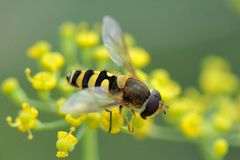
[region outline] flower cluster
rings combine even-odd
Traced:
[[[128,34],[124,35],[132,62],[136,69],[138,77],[152,88],[159,90],[165,103],[169,104],[170,108],[167,112],[167,116],[158,118],[159,123],[155,121],[157,114],[144,120],[140,117],[139,113],[132,114],[126,107],[120,112],[118,106],[111,109],[112,119],[108,110],[101,110],[97,112],[77,115],[65,114],[61,111],[61,107],[69,96],[78,90],[69,85],[65,78],[68,72],[74,69],[95,69],[97,70],[106,69],[113,73],[120,74],[121,68],[118,68],[111,62],[106,49],[100,42],[100,25],[96,24],[91,29],[87,22],[83,22],[78,25],[71,23],[63,24],[60,29],[60,51],[54,51],[49,43],[41,40],[28,49],[27,56],[36,62],[40,71],[33,71],[29,68],[25,69],[26,78],[31,85],[33,90],[37,93],[37,97],[31,97],[20,85],[16,78],[8,78],[2,84],[2,92],[18,105],[22,106],[22,108],[17,116],[14,120],[11,116],[7,117],[7,122],[11,127],[15,127],[22,132],[28,132],[28,138],[32,139],[33,136],[31,131],[37,131],[55,129],[59,129],[68,126],[71,132],[59,131],[56,144],[57,150],[56,156],[60,158],[69,156],[69,152],[73,151],[79,141],[85,138],[86,134],[91,135],[89,131],[100,129],[110,134],[117,134],[121,132],[128,133],[138,139],[149,138],[192,142],[205,148],[212,158],[223,157],[227,154],[229,145],[240,145],[236,140],[239,136],[240,112],[240,96],[238,90],[239,81],[237,76],[232,73],[229,63],[222,58],[214,56],[208,57],[203,63],[199,80],[200,89],[192,87],[182,90],[178,83],[172,79],[167,71],[161,68],[155,69],[148,73],[144,72],[144,68],[148,66],[151,60],[150,55],[147,51],[137,45],[132,36]],[[59,117],[54,121],[48,122],[38,119],[38,114],[49,114],[47,113],[55,114]]]

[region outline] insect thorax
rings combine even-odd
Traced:
[[[142,107],[145,101],[149,98],[150,94],[149,88],[141,81],[138,80],[134,78],[129,77],[124,83],[126,83],[125,84],[124,88],[121,89],[123,93],[123,97],[125,101],[134,105],[135,107],[140,108]]]

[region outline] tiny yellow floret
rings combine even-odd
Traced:
[[[82,115],[74,116],[69,114],[68,113],[65,117],[66,122],[70,125],[74,127],[76,127],[82,124],[86,118],[86,115],[84,114],[80,114]]]
[[[7,78],[6,81],[5,79],[1,85],[1,88],[3,92],[3,93],[7,94],[13,92],[18,86],[19,85],[17,79],[15,78]]]
[[[98,113],[88,113],[87,116],[86,121],[89,127],[92,128],[98,128],[100,123],[100,114]]]
[[[213,148],[214,154],[218,157],[224,157],[228,152],[228,147],[229,149],[228,143],[225,139],[221,138],[220,138],[216,140],[215,140],[213,144]]]
[[[136,70],[136,74],[138,78],[138,79],[143,81],[146,82],[148,81],[148,75],[146,73],[139,69]]]
[[[36,108],[35,107],[31,107],[28,103],[22,103],[22,109],[19,113],[17,117],[15,118],[14,123],[11,116],[8,116],[6,119],[7,123],[12,127],[17,127],[19,131],[24,132],[28,132],[28,139],[32,139],[33,137],[32,132],[31,134],[31,129],[33,129],[36,123],[37,118],[38,116],[38,112]]]
[[[64,63],[64,57],[59,53],[55,52],[51,52],[51,53],[46,54],[41,58],[40,63],[42,67],[50,71],[54,72],[59,70],[63,67]]]
[[[40,91],[48,91],[53,89],[53,87],[54,89],[57,83],[57,80],[55,76],[50,72],[40,72],[36,74],[32,77],[31,76],[31,71],[28,67],[25,71],[25,73],[30,83],[32,83],[33,88]]]
[[[58,139],[56,143],[56,147],[58,150],[56,156],[56,157],[61,158],[67,157],[68,156],[68,152],[72,150],[77,143],[77,138],[72,134],[75,130],[75,129],[73,126],[70,130],[70,132],[68,133],[64,131],[59,131],[58,134]]]
[[[123,117],[120,115],[119,110],[118,108],[114,108],[110,111],[112,111],[112,125],[111,132],[109,133],[115,134],[119,133],[123,125]],[[110,126],[110,112],[106,111],[103,111],[101,114],[101,125],[102,123],[104,130],[105,128],[105,131],[109,132]]]
[[[51,49],[50,45],[49,43],[44,41],[42,41],[35,43],[34,46],[28,49],[27,54],[30,58],[35,59],[41,58],[44,55],[48,53]]]
[[[162,99],[168,99],[166,100],[172,99],[176,97],[181,93],[181,89],[178,83],[174,81],[170,78],[170,76],[166,70],[161,69],[157,69],[152,72],[150,78],[150,83],[151,87],[159,91],[160,91],[161,95],[162,95]]]
[[[95,46],[99,43],[100,39],[99,34],[94,31],[83,31],[79,33],[78,34],[76,40],[78,45],[81,47],[86,48]]]
[[[60,33],[62,36],[66,38],[74,36],[75,32],[76,32],[76,28],[75,24],[71,23],[64,23],[60,28]]]
[[[232,118],[223,114],[215,114],[213,118],[213,122],[215,127],[216,127],[216,129],[222,132],[226,132],[231,130],[233,123],[233,122]]]
[[[189,113],[185,115],[182,119],[180,125],[182,131],[187,137],[191,138],[195,138],[201,136],[203,133],[203,129],[204,125],[203,123],[204,121],[202,116],[196,113]]]
[[[109,57],[107,49],[103,46],[99,46],[101,47],[97,47],[94,51],[94,55],[93,55],[96,60],[99,61],[105,61],[109,60]]]
[[[150,117],[149,116],[146,120],[142,119],[139,113],[135,113],[135,117],[133,114],[131,121],[130,122],[130,127],[133,132],[134,137],[138,139],[142,139],[148,136],[149,133],[151,129],[152,122],[152,118]]]
[[[148,52],[141,48],[133,47],[131,48],[129,48],[129,54],[133,64],[136,68],[142,68],[147,66],[150,62],[150,57]]]
[[[62,98],[57,99],[56,104],[55,102],[55,107],[58,114],[60,115],[64,115],[66,114],[61,111],[61,107],[62,107],[66,100],[66,99],[62,97]]]
[[[215,56],[211,56],[205,59],[203,64],[202,69],[199,80],[200,85],[204,92],[205,91],[207,93],[214,94],[218,94],[225,93],[223,94],[230,93],[234,93],[238,87],[238,80],[237,76],[232,73],[230,69],[231,69],[229,64],[222,58],[220,58]]]

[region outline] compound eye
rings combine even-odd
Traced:
[[[158,98],[159,100],[160,102],[161,100],[161,96],[159,92],[160,91],[154,90],[152,90],[151,92],[151,96],[152,95]]]
[[[140,114],[143,119],[146,119],[147,116],[151,116],[152,115],[158,110],[159,106],[159,98],[153,95],[151,95],[148,100],[146,104],[145,108]]]

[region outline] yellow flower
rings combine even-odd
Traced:
[[[202,69],[200,76],[199,81],[201,87],[206,93],[215,94],[228,93],[232,93],[236,91],[238,85],[238,81],[237,76],[232,73],[230,69],[230,67],[227,62],[224,61],[224,59],[216,57],[209,57],[204,61]]]
[[[80,125],[81,125],[86,118],[86,115],[84,114],[80,114],[82,115],[75,116],[68,114],[65,116],[65,119],[69,125],[74,126],[72,127],[76,127]]]
[[[38,112],[36,108],[35,107],[31,107],[28,103],[22,103],[22,109],[19,113],[17,117],[15,118],[14,123],[11,116],[8,116],[6,119],[8,123],[11,127],[17,127],[19,131],[24,132],[28,132],[28,139],[32,139],[33,137],[32,132],[31,134],[31,129],[33,129],[36,123],[37,115],[38,117]]]
[[[92,128],[98,128],[100,123],[100,114],[98,113],[88,113],[87,116],[86,121],[89,127]]]
[[[28,67],[25,71],[25,73],[29,81],[31,82],[34,89],[42,91],[48,91],[53,89],[54,88],[55,88],[57,81],[56,77],[51,73],[49,72],[40,72],[36,74],[32,77],[31,76],[31,71]]]
[[[85,47],[83,48],[87,47],[86,48],[95,46],[99,43],[100,39],[99,34],[94,31],[83,31],[81,32],[80,30],[80,33],[78,33],[76,41],[77,41],[77,44],[81,47]]]
[[[58,150],[56,156],[56,157],[61,158],[67,157],[68,156],[68,152],[72,150],[77,143],[77,138],[71,133],[75,131],[75,129],[73,126],[70,130],[70,132],[68,133],[64,131],[59,131],[58,134],[58,139],[56,143],[56,147]]]
[[[120,115],[119,110],[118,108],[114,108],[110,111],[112,111],[112,119],[111,124],[112,122],[111,131],[110,133],[115,134],[119,133],[123,125],[123,117]],[[105,128],[105,131],[109,132],[110,128],[110,112],[106,111],[103,111],[101,114],[101,125],[102,123],[104,130]]]
[[[51,50],[50,44],[48,42],[42,41],[40,41],[36,43],[35,42],[34,46],[28,49],[27,54],[30,58],[35,59],[36,59],[40,58]]]
[[[171,80],[171,79],[167,71],[161,69],[157,69],[152,72],[150,78],[150,83],[151,87],[159,91],[160,91],[161,94],[163,99],[166,100],[172,99],[179,95],[181,91],[181,89],[180,87],[175,81]]]
[[[101,47],[97,47],[94,51],[94,55],[93,55],[96,60],[102,62],[100,61],[105,61],[109,60],[109,57],[107,49],[103,46],[99,46]]]
[[[227,116],[224,114],[215,114],[213,119],[214,125],[219,131],[226,132],[231,130],[233,123],[232,119],[228,116]]]
[[[218,139],[214,141],[213,145],[213,149],[214,153],[217,157],[224,157],[228,152],[228,147],[229,149],[228,144],[228,142],[224,139],[222,138],[218,138]]]
[[[180,125],[182,131],[187,137],[191,138],[195,138],[201,136],[203,133],[204,121],[202,116],[196,113],[189,113],[185,115],[182,119]]]
[[[65,115],[61,110],[62,105],[65,103],[65,98],[59,98],[56,102],[55,106],[56,108],[57,113],[60,115]]]
[[[72,37],[75,33],[76,32],[76,28],[75,24],[71,23],[64,23],[60,28],[60,34],[64,37],[69,38],[67,37]]]
[[[235,102],[231,99],[224,96],[223,96],[218,99],[217,98],[216,106],[218,107],[216,112],[213,118],[213,121],[214,125],[218,131],[225,132],[230,131],[232,128],[234,124],[234,121],[240,116],[237,113],[236,106]]]
[[[180,98],[175,99],[171,101],[170,101],[169,105],[172,106],[167,112],[166,120],[170,123],[172,124],[176,124],[180,123],[181,119],[184,115],[190,111],[193,111],[194,108],[193,108],[195,105],[195,100],[194,102],[190,99],[187,97],[182,97]]]
[[[5,80],[4,80],[1,86],[1,88],[3,92],[3,93],[7,94],[13,92],[18,86],[19,85],[17,79],[13,78],[9,78]]]
[[[146,82],[148,81],[148,75],[144,72],[141,70],[137,69],[136,72],[136,74],[139,80],[143,80],[141,81]]]
[[[50,71],[54,72],[62,68],[64,64],[64,57],[59,53],[55,52],[51,52],[51,53],[46,54],[43,56],[42,57],[40,61],[41,66],[45,68]]]
[[[134,137],[138,138],[136,139],[141,139],[145,138],[149,134],[152,122],[152,121],[151,117],[147,118],[146,120],[142,119],[140,115],[138,114],[140,113],[135,113],[136,116],[132,116],[132,118],[130,122],[131,126],[130,128],[133,129],[133,133]]]
[[[140,68],[146,67],[150,62],[150,57],[148,52],[141,48],[132,47],[130,48],[129,49],[129,54],[133,64],[135,67]]]

